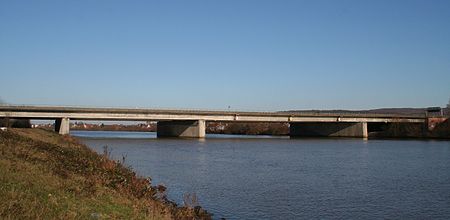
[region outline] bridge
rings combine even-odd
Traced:
[[[281,122],[290,124],[290,137],[303,136],[357,137],[368,137],[369,126],[384,123],[413,123],[417,125],[426,125],[428,119],[424,116],[419,116],[388,114],[368,114],[346,113],[321,113],[307,112],[301,113],[279,112],[208,111],[200,110],[179,110],[145,109],[104,108],[61,107],[55,106],[0,106],[0,118],[7,119],[30,119],[55,120],[55,131],[61,134],[69,134],[70,128],[70,120],[94,120],[99,121],[103,120],[112,121],[157,121],[157,137],[180,137],[201,138],[205,137],[206,122],[212,121],[217,122]]]

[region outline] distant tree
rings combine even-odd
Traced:
[[[5,105],[6,104],[0,96],[0,105]]]
[[[448,116],[450,116],[450,97],[448,103],[446,107],[447,107],[446,111]],[[450,124],[449,125],[450,127]]]

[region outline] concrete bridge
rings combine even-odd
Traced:
[[[110,108],[51,107],[29,106],[0,106],[0,118],[7,119],[34,119],[55,120],[55,130],[61,134],[68,134],[70,129],[70,120],[106,120],[111,121],[115,120],[122,121],[157,121],[157,137],[182,137],[201,138],[205,137],[206,122],[210,121],[237,122],[281,122],[290,124],[290,136],[294,137],[299,136],[319,136],[342,137],[368,137],[368,132],[373,125],[384,123],[413,123],[421,125],[426,125],[428,119],[424,116],[394,115],[390,114],[320,113],[297,113],[275,112],[241,112],[219,111],[185,110],[138,109]]]

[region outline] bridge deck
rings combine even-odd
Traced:
[[[39,106],[0,106],[0,117],[40,119],[46,119],[69,118],[75,120],[121,120],[144,121],[184,120],[226,121],[257,122],[400,122],[423,123],[427,118],[423,115],[378,114],[354,113],[334,113],[312,112],[297,112],[293,113],[287,112],[254,112],[232,111],[183,110],[159,109],[136,109],[114,108],[93,108],[71,107],[47,106],[43,107]]]

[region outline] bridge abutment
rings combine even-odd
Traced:
[[[70,119],[68,118],[60,118],[55,120],[55,132],[57,132],[62,135],[69,134],[70,130]]]
[[[175,137],[196,138],[204,138],[206,131],[206,124],[204,120],[182,120],[178,121],[161,121],[157,122],[157,137]]]
[[[367,138],[368,136],[367,122],[306,122],[295,122],[290,124],[290,136],[293,137],[358,137]]]

